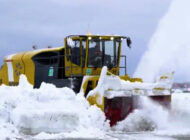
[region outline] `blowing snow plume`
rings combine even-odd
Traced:
[[[117,123],[117,124],[113,129],[117,131],[128,132],[142,132],[142,130],[144,134],[145,131],[151,133],[165,137],[170,136],[174,137],[183,136],[189,136],[190,132],[190,124],[189,126],[190,118],[190,109],[189,111],[190,103],[190,96],[187,94],[180,93],[182,94],[173,94],[172,96],[172,100],[171,107],[169,110],[165,108],[164,108],[155,102],[144,96],[145,97],[142,96],[139,101],[141,108],[137,109],[134,110],[126,119],[122,121]]]
[[[189,5],[190,5],[190,1],[188,0],[173,0],[167,14],[162,18],[155,33],[152,38],[149,44],[148,49],[143,56],[134,75],[136,77],[141,77],[146,81],[152,82],[158,75],[168,72],[175,71],[176,76],[176,80],[189,80],[190,78],[189,70],[190,66],[190,38],[189,40],[190,32],[190,17],[188,13],[190,12]]]

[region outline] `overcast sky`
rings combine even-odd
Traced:
[[[156,28],[162,16],[166,13],[171,2],[171,0],[0,0],[0,64],[2,64],[3,58],[6,55],[27,50],[31,50],[32,45],[36,45],[40,48],[44,48],[50,45],[54,47],[62,46],[64,37],[71,34],[85,34],[89,31],[94,34],[117,34],[130,36],[133,42],[132,49],[127,51],[128,59],[128,70],[129,74],[133,73],[142,55],[147,48],[148,43]]]

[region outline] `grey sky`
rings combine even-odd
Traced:
[[[10,54],[26,50],[30,50],[32,45],[36,45],[40,48],[46,47],[49,45],[56,47],[63,45],[63,38],[70,34],[86,34],[88,30],[92,33],[97,34],[112,34],[127,35],[131,37],[133,42],[132,49],[128,53],[128,70],[129,74],[133,73],[141,56],[147,47],[146,47],[152,35],[153,34],[160,19],[167,11],[171,0],[100,0],[0,0],[0,64],[2,64],[3,56]]]

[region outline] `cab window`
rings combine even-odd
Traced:
[[[108,66],[110,68],[119,66],[118,65],[118,60],[119,54],[118,56],[119,50],[119,46],[120,42],[119,41],[115,39],[116,40],[100,39],[93,39],[89,41],[88,61],[88,67],[97,67]]]
[[[99,41],[101,40],[91,40],[89,43],[89,49],[88,58],[89,56],[88,61],[88,66],[91,67],[102,67],[103,53],[103,49],[102,42]]]
[[[77,65],[80,65],[80,40],[73,40],[74,45],[71,47],[71,62]]]

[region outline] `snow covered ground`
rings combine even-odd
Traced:
[[[0,139],[73,139],[126,139],[132,140],[141,138],[142,139],[148,139],[152,138],[157,139],[171,139],[187,136],[190,134],[190,126],[188,126],[188,122],[190,122],[190,113],[189,109],[190,105],[190,94],[185,93],[183,94],[172,94],[172,105],[169,111],[151,101],[147,98],[141,98],[142,109],[136,110],[132,113],[124,120],[120,122],[114,127],[110,128],[108,123],[105,119],[104,113],[100,109],[95,106],[90,106],[82,94],[75,94],[70,88],[56,88],[52,85],[43,83],[40,89],[33,89],[31,85],[27,84],[25,77],[22,76],[19,87],[14,87],[0,86]]]

